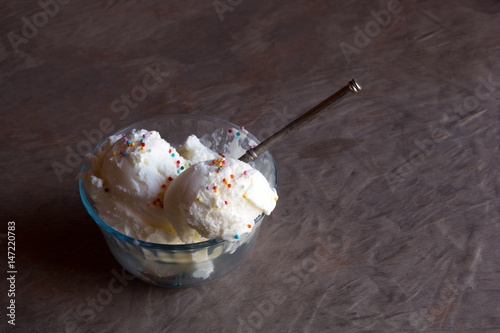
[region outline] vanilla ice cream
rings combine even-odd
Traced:
[[[275,207],[278,197],[275,189],[271,188],[265,177],[257,170],[253,168],[248,164],[232,158],[227,158],[223,155],[216,159],[202,162],[192,166],[176,178],[164,194],[164,209],[168,220],[173,226],[181,240],[185,242],[191,242],[196,232],[208,239],[219,238],[232,241],[249,232],[254,225],[254,220],[262,214],[269,215]]]
[[[99,212],[99,217],[109,225],[122,233],[134,238],[150,242],[159,243],[177,244],[181,243],[175,231],[164,215],[163,204],[163,194],[175,177],[188,168],[191,162],[187,160],[155,131],[139,130],[122,135],[112,136],[107,141],[94,155],[89,156],[92,166],[91,170],[83,176],[91,197],[94,201]],[[196,150],[204,158],[210,158],[216,155],[202,145],[197,137],[191,136],[182,149],[186,155],[197,155]],[[201,241],[206,240],[193,232],[193,241]]]
[[[163,139],[157,131],[133,130],[127,134],[111,136],[94,155],[88,156],[92,164],[91,169],[82,176],[91,197],[103,221],[118,231],[133,238],[154,243],[172,244],[195,243],[215,238],[235,241],[242,235],[249,233],[254,225],[254,221],[263,214],[269,215],[276,205],[277,196],[276,192],[261,173],[246,163],[214,152],[206,146],[194,135],[189,136],[183,144],[176,149]],[[241,154],[241,147],[237,147],[236,154]]]

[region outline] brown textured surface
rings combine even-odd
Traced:
[[[424,330],[431,332],[500,332],[499,194],[500,90],[500,1],[403,1],[397,13],[348,59],[341,52],[341,42],[355,46],[356,28],[376,27],[371,11],[381,12],[393,1],[232,1],[234,10],[225,12],[221,22],[211,1],[70,1],[14,51],[11,32],[23,37],[23,16],[31,20],[42,11],[37,2],[0,0],[0,99],[2,104],[0,166],[2,224],[16,221],[16,327],[18,332],[286,332],[403,332]],[[67,149],[84,148],[86,131],[97,129],[105,117],[116,130],[142,118],[182,112],[215,116],[240,124],[263,139],[355,77],[364,90],[319,117],[292,138],[272,149],[279,171],[279,205],[263,226],[255,250],[240,268],[216,283],[187,290],[161,289],[133,279],[109,299],[105,299],[109,284],[121,270],[80,201],[75,178],[80,161],[66,161]],[[122,103],[111,105],[143,83],[148,66],[169,74],[126,114]],[[0,289],[3,310],[8,300],[5,279]],[[55,161],[68,169],[58,178],[53,168]],[[2,261],[6,263],[6,239],[2,235]],[[12,330],[4,314],[0,326]]]

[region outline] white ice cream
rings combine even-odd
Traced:
[[[265,177],[257,170],[253,168],[248,164],[232,158],[226,158],[222,156],[216,159],[202,162],[192,166],[178,177],[174,181],[167,190],[164,197],[164,208],[166,216],[177,232],[180,239],[185,242],[190,242],[197,233],[206,238],[220,238],[234,241],[244,234],[248,233],[254,225],[254,220],[263,213],[269,215],[275,207],[278,197],[275,189],[271,188]]]
[[[110,137],[97,153],[89,157],[92,163],[92,169],[85,174],[84,178],[91,197],[94,201],[99,212],[99,217],[106,223],[122,233],[134,238],[150,242],[176,244],[182,243],[177,236],[175,231],[164,215],[163,206],[163,195],[165,191],[175,178],[190,166],[190,162],[183,157],[155,131],[138,130],[124,135]],[[196,155],[196,150],[200,150],[200,155],[204,158],[210,158],[216,155],[202,145],[196,137],[192,136],[188,139],[188,144],[181,148],[186,155]],[[193,241],[201,241],[206,240],[193,232]]]
[[[260,172],[244,162],[215,153],[200,142],[196,136],[192,135],[176,150],[155,131],[134,130],[124,135],[111,136],[95,155],[88,156],[92,163],[91,169],[82,176],[102,220],[116,230],[133,238],[154,243],[172,244],[195,243],[209,239],[218,238],[234,241],[240,236],[250,232],[256,219],[263,213],[269,215],[276,205],[277,195],[266,179]]]

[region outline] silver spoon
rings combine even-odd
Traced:
[[[250,162],[258,158],[263,153],[276,144],[282,141],[290,134],[306,124],[316,115],[322,110],[331,104],[339,100],[349,92],[357,93],[361,90],[361,86],[353,79],[345,86],[330,96],[314,107],[297,118],[277,132],[255,147],[248,150],[238,159],[244,162]]]

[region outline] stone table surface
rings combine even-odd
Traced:
[[[0,327],[5,332],[500,332],[500,169],[500,45],[500,0],[415,1],[319,0],[246,1],[242,0],[135,1],[1,0],[0,9],[1,192],[2,317]],[[100,231],[82,205],[75,178],[93,139],[142,119],[172,113],[215,116],[243,126],[262,140],[354,78],[361,84],[364,90],[329,109],[291,138],[271,150],[279,171],[279,201],[276,210],[262,225],[255,249],[239,268],[215,283],[189,289],[160,288],[135,279],[121,278],[122,288],[108,289],[116,274],[128,277],[110,253]],[[15,225],[15,274],[8,274],[8,226]],[[15,326],[8,323],[9,303],[15,300]],[[9,275],[15,277],[15,296],[10,294]]]

